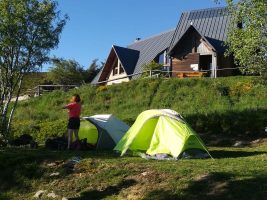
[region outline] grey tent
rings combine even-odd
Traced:
[[[87,138],[88,143],[95,143],[96,147],[96,149],[113,149],[120,140],[128,130],[129,126],[114,116],[109,114],[106,114],[102,115],[96,115],[88,117],[83,117],[84,121],[82,121],[79,133],[79,138],[82,139]],[[91,125],[93,124],[94,126]]]

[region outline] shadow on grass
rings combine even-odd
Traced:
[[[260,199],[265,200],[267,199],[267,174],[263,174],[249,179],[237,180],[233,174],[225,173],[211,173],[200,177],[196,180],[191,181],[186,189],[179,191],[179,194],[174,194],[171,190],[167,191],[157,190],[152,191],[147,194],[144,199],[147,200],[161,199],[190,200],[194,199],[205,200],[220,200],[231,199],[256,200]]]
[[[109,186],[103,190],[93,190],[81,193],[81,196],[76,198],[70,198],[70,200],[98,200],[103,199],[110,196],[117,195],[119,194],[121,190],[125,189],[134,185],[137,183],[135,180],[131,179],[127,180],[124,180],[117,184],[118,185],[113,186]]]
[[[263,151],[245,152],[247,151],[230,151],[226,150],[228,151],[222,150],[213,150],[208,152],[210,152],[210,153],[213,157],[214,158],[218,159],[225,158],[232,158],[245,157],[254,156],[258,155],[267,154],[267,152]]]
[[[0,193],[0,199],[3,200],[10,200],[10,197],[6,195]],[[1,192],[1,191],[0,190],[0,192]]]
[[[42,165],[44,161],[49,162],[53,162],[59,159],[67,159],[73,156],[73,154],[67,154],[63,152],[56,152],[41,150],[31,150],[20,148],[14,149],[8,148],[2,150],[0,154],[0,195],[1,193],[0,199],[4,199],[4,193],[10,190],[14,190],[22,192],[29,190],[31,186],[29,185],[30,180],[39,179],[44,175],[46,169]]]
[[[184,117],[197,133],[201,133],[201,137],[207,145],[216,146],[231,146],[238,140],[247,140],[249,141],[263,137],[267,137],[264,128],[265,128],[267,119],[267,109],[257,108],[253,109],[247,109],[240,111],[234,110],[230,110],[222,112],[217,112],[206,114],[194,114]]]
[[[179,195],[174,193],[170,190],[154,190],[150,192],[142,199],[145,200],[177,200],[181,198]]]

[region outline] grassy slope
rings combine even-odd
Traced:
[[[210,151],[215,159],[197,160],[163,161],[146,160],[136,157],[120,157],[110,152],[60,152],[40,150],[26,150],[12,149],[0,150],[0,199],[31,199],[34,194],[39,190],[54,191],[59,197],[55,199],[61,199],[63,196],[73,200],[90,199],[158,199],[189,199],[249,199],[262,199],[266,198],[267,170],[266,166],[267,162],[267,141],[257,145],[244,148],[228,148],[210,147]],[[80,156],[84,159],[75,166],[74,172],[70,173],[64,168],[63,163],[74,156]],[[60,172],[59,177],[49,177],[52,172]],[[57,166],[49,167],[47,164],[52,162],[56,162]]]
[[[139,113],[147,109],[156,108],[171,108],[182,114],[197,132],[200,133],[209,140],[219,136],[224,137],[256,137],[264,132],[267,119],[267,92],[266,85],[261,82],[258,77],[227,77],[229,78],[207,79],[172,79],[138,80],[123,84],[106,87],[100,87],[84,86],[79,89],[65,93],[62,91],[55,92],[20,104],[16,112],[14,126],[15,136],[24,133],[31,133],[43,140],[48,134],[55,135],[61,134],[65,131],[64,126],[64,121],[66,118],[66,111],[61,109],[62,105],[66,104],[69,97],[74,93],[79,93],[83,100],[83,116],[105,113],[112,113],[129,124],[132,124]],[[55,128],[50,129],[54,124]]]
[[[0,199],[30,199],[37,190],[44,189],[75,200],[88,199],[238,199],[266,199],[267,161],[267,141],[257,145],[243,148],[208,147],[215,159],[199,160],[159,161],[147,160],[137,157],[119,157],[111,152],[62,152],[39,150],[5,149],[0,151]],[[267,120],[267,88],[257,78],[249,77],[233,77],[218,79],[162,80],[158,79],[153,81],[149,80],[136,81],[106,88],[83,87],[76,91],[52,93],[20,104],[16,113],[14,126],[18,134],[26,127],[22,125],[28,123],[28,132],[33,125],[38,132],[34,133],[40,136],[46,130],[59,132],[55,125],[58,120],[66,118],[66,113],[59,108],[67,102],[67,98],[74,92],[79,92],[83,99],[83,116],[99,113],[112,113],[131,124],[141,111],[151,108],[172,108],[181,113],[197,131],[205,136],[223,137],[241,135],[252,136],[262,132]],[[77,155],[84,159],[75,167],[74,173],[69,173],[63,166],[64,162]],[[50,177],[51,172],[60,172],[60,177]],[[50,167],[46,164],[57,161],[58,165]]]

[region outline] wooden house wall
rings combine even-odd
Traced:
[[[191,68],[191,64],[199,64],[200,60],[200,55],[211,55],[212,53],[205,43],[201,40],[201,36],[195,32],[191,32],[185,36],[183,40],[176,48],[172,57],[172,70],[175,71],[195,71]],[[173,76],[176,76],[176,73],[173,73]]]
[[[211,69],[211,66],[215,67],[216,65],[219,69],[226,68],[233,68],[234,66],[233,57],[225,57],[222,52],[221,54],[217,53],[217,54],[212,51],[212,47],[210,47],[206,41],[204,41],[198,33],[192,31],[187,34],[180,43],[178,43],[173,52],[172,57],[172,71],[193,71],[190,64],[199,64],[199,69],[203,68],[205,70]],[[229,76],[235,74],[235,71],[231,70],[217,70],[217,76]],[[204,66],[200,66],[200,61],[201,56],[206,56],[211,55],[210,66],[208,63]],[[213,70],[208,73],[208,76],[214,76]],[[173,73],[173,76],[176,76],[176,73]]]
[[[199,58],[200,54],[198,53],[190,53],[186,55],[186,56],[178,58],[173,58],[172,63],[172,70],[175,71],[193,71],[192,67],[191,69],[191,64],[198,64],[199,62]],[[175,72],[173,75],[175,76]]]

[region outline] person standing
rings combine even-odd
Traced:
[[[63,107],[63,109],[67,109],[69,118],[67,127],[68,131],[68,149],[70,149],[70,146],[72,142],[73,132],[77,141],[78,140],[79,140],[78,134],[80,126],[80,121],[81,107],[81,103],[80,105],[81,100],[80,96],[77,94],[75,94],[71,97],[70,102],[70,103]]]

